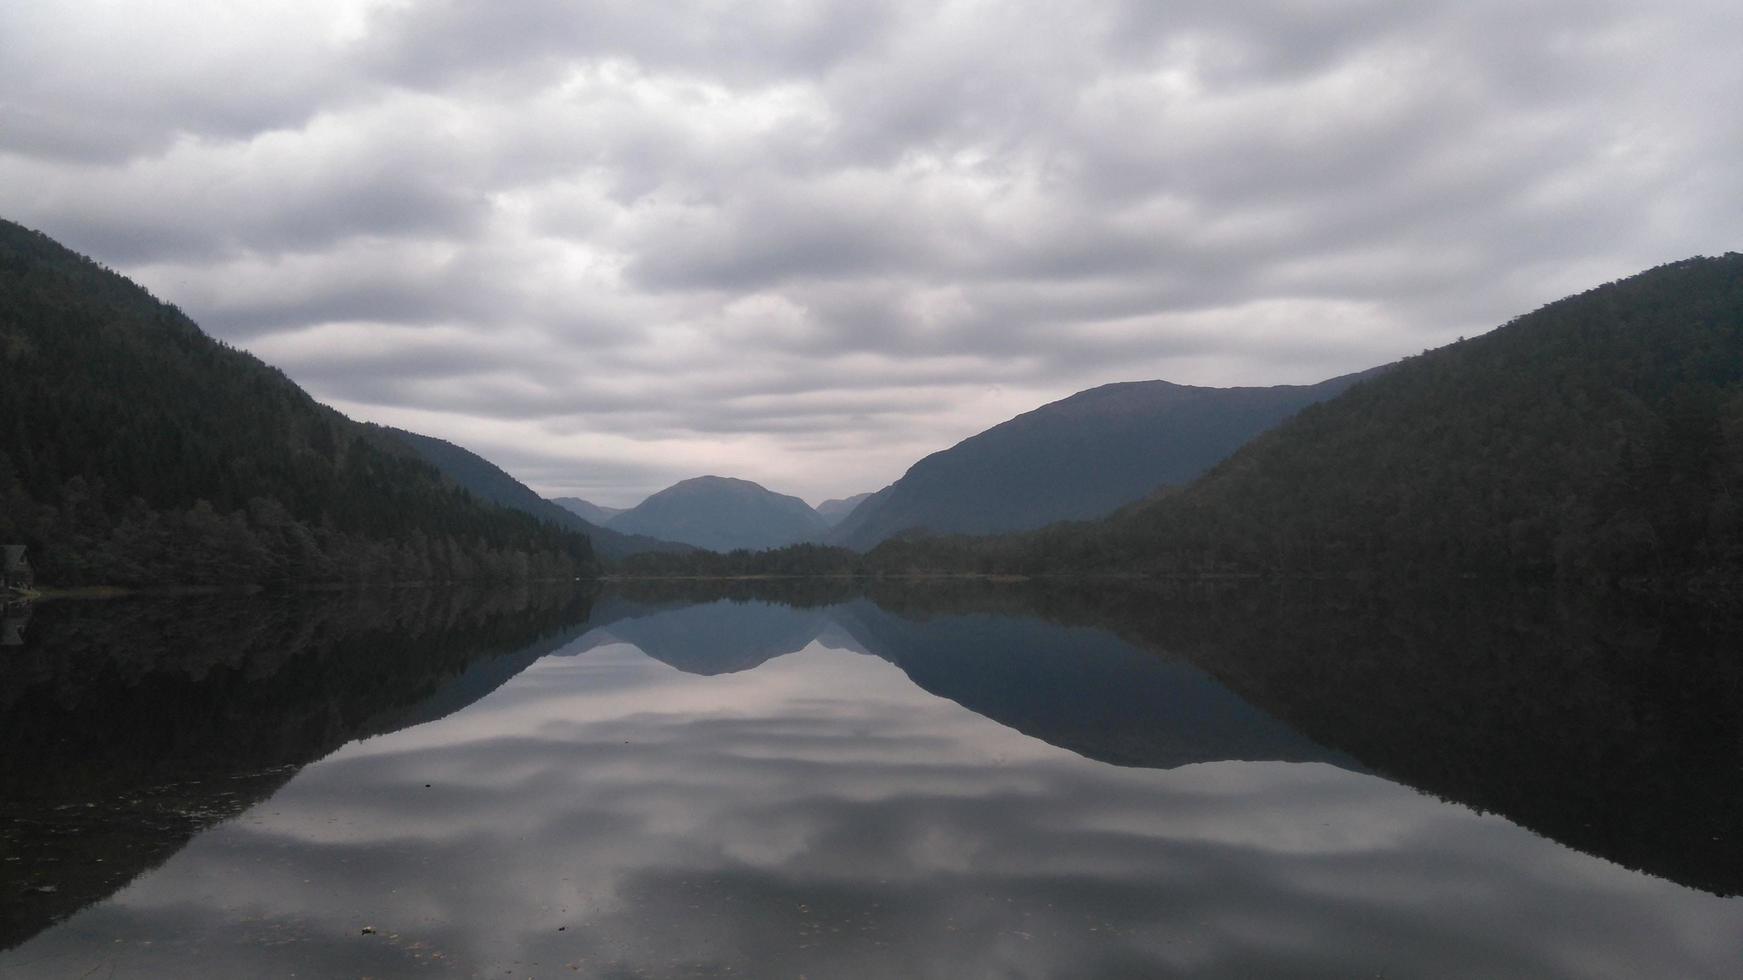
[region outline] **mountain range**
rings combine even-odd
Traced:
[[[762,550],[821,540],[830,528],[822,516],[798,497],[778,494],[750,481],[714,476],[703,476],[683,481],[652,495],[637,506],[611,518],[607,525],[611,530],[660,538],[724,553],[738,549]]]
[[[551,498],[551,502],[559,506],[595,526],[602,526],[612,518],[624,512],[625,508],[616,508],[599,505],[578,497],[565,496]]]
[[[846,518],[862,503],[873,496],[874,492],[866,492],[843,498],[829,499],[818,504],[815,509],[831,526],[837,525]]]
[[[1083,391],[1009,420],[917,462],[904,476],[848,513],[830,534],[829,542],[863,550],[899,533],[920,529],[937,533],[989,534],[1028,530],[1060,521],[1095,519],[1165,487],[1187,484],[1254,437],[1309,405],[1331,398],[1384,368],[1304,386],[1216,388],[1179,385],[1159,380],[1111,384]]]
[[[1160,380],[1112,384],[1084,391],[1011,419],[917,462],[900,480],[878,492],[825,501],[814,508],[748,481],[709,476],[681,482],[627,511],[614,511],[571,496],[553,502],[607,528],[719,551],[767,549],[818,541],[864,551],[895,535],[918,530],[941,534],[988,534],[1027,530],[1057,522],[1098,518],[1164,488],[1188,483],[1252,438],[1300,411],[1384,371],[1385,367],[1309,385],[1244,388],[1214,388],[1179,385]],[[622,549],[600,545],[601,554],[617,558]]]
[[[545,499],[482,456],[447,441],[403,430],[380,427],[387,434],[410,447],[454,484],[481,501],[527,514],[546,524],[587,535],[600,558],[615,560],[643,552],[681,552],[691,550],[689,546],[647,536],[616,531],[589,520],[557,502]]]
[[[0,540],[29,544],[40,583],[146,585],[572,577],[594,572],[594,547],[613,560],[648,551],[755,551],[822,542],[871,550],[864,561],[821,547],[777,558],[786,574],[820,561],[831,569],[911,570],[1315,573],[1396,565],[1613,580],[1705,572],[1734,574],[1743,559],[1743,255],[1678,261],[1546,306],[1490,332],[1389,366],[1308,386],[1213,389],[1150,381],[1100,386],[1026,413],[923,459],[879,493],[811,506],[748,481],[709,475],[677,483],[623,512],[546,500],[485,459],[443,440],[355,422],[312,399],[279,371],[206,335],[180,312],[123,278],[23,227],[0,221],[0,526]]]
[[[1061,573],[1091,571],[1167,575],[1238,574],[1377,577],[1428,573],[1532,578],[1701,594],[1734,605],[1743,561],[1743,254],[1676,262],[1551,303],[1483,335],[1416,355],[1259,436],[1186,488],[1147,499],[1100,522],[1051,528],[1001,539],[888,541],[872,554],[869,568]]]

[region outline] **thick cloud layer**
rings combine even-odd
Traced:
[[[70,5],[30,0],[0,7],[0,214],[38,228],[132,276],[350,413],[451,438],[496,459],[540,489],[624,505],[675,479],[710,471],[742,476],[815,499],[878,488],[920,456],[1037,404],[1101,382],[1157,377],[1203,384],[1307,382],[1355,370],[1489,327],[1567,293],[1680,257],[1733,250],[1743,191],[1743,116],[1725,109],[1743,86],[1743,10],[1727,0],[1382,3],[1377,0],[1054,4],[1009,0],[499,4],[476,0]]]

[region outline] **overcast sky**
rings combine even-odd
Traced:
[[[624,506],[681,477],[735,475],[813,500],[882,487],[920,457],[1038,404],[1105,382],[1154,378],[1213,385],[1314,382],[1482,331],[1555,298],[1677,258],[1738,249],[1743,232],[1743,5],[1733,0],[1446,0],[1011,2],[520,0],[193,2],[13,0],[0,5],[0,212],[128,274],[223,338],[258,354],[349,415],[444,436],[485,454],[539,490]]]

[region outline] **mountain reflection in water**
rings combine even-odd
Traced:
[[[106,968],[146,975],[478,975],[1151,976],[1162,975],[1731,976],[1743,939],[1735,845],[1713,830],[1738,817],[1738,679],[1725,632],[1679,620],[1626,623],[1521,600],[1372,598],[881,586],[867,595],[816,584],[802,592],[708,600],[694,592],[439,594],[42,605],[23,645],[0,659],[4,842],[0,976],[77,975]]]

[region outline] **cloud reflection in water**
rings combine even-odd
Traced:
[[[159,870],[0,959],[0,969],[77,975],[105,962],[153,975],[559,975],[710,975],[867,977],[1252,975],[1725,976],[1743,937],[1743,905],[1631,872],[1382,779],[1321,763],[1209,762],[1165,770],[1108,767],[1014,731],[919,689],[889,662],[816,643],[748,670],[708,677],[681,673],[622,642],[544,659],[465,712],[344,748],[302,772],[266,803],[198,838]]]

